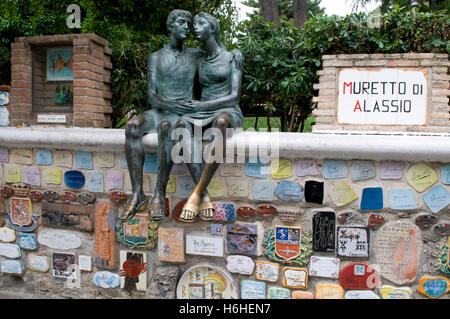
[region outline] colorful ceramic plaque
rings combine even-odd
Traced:
[[[60,231],[45,229],[47,230],[40,231],[38,235],[38,240],[39,244],[46,246],[53,249],[67,250],[79,248],[81,245],[81,239],[70,231],[58,230]]]
[[[52,159],[52,152],[49,150],[36,150],[35,155],[35,163],[38,165],[52,165],[53,160]]]
[[[358,197],[357,195],[352,188],[347,182],[343,181],[342,181],[331,186],[330,191],[329,189],[329,194],[335,204],[335,205],[339,207],[344,206],[356,200]]]
[[[402,162],[382,161],[380,163],[380,178],[384,180],[390,179],[395,180],[401,179],[403,175],[403,171],[406,164]]]
[[[337,226],[337,250],[337,256],[341,257],[356,258],[368,258],[370,249],[369,247],[370,243],[370,231],[368,227],[348,226]]]
[[[1,260],[0,263],[0,268],[1,272],[9,274],[17,275],[21,275],[23,272],[23,265],[21,261],[13,260]]]
[[[292,176],[292,161],[289,159],[281,159],[275,160],[277,159],[272,159],[271,164],[271,168],[272,178],[277,179],[284,179],[288,178]]]
[[[381,210],[383,207],[383,192],[381,187],[369,187],[363,189],[362,194],[360,209],[363,210]]]
[[[310,262],[309,271],[309,275],[311,276],[329,278],[333,278],[337,279],[339,274],[340,260],[336,258],[320,256],[312,256]]]
[[[54,277],[61,278],[74,278],[76,272],[71,272],[69,266],[72,265],[76,265],[76,261],[75,254],[71,253],[65,253],[53,252],[52,255],[52,274]]]
[[[21,251],[19,246],[15,244],[4,243],[0,243],[0,256],[1,256],[13,259],[18,258],[19,258],[22,256]]]
[[[289,289],[277,287],[269,287],[268,290],[268,299],[290,299],[291,296],[290,291]]]
[[[232,179],[228,179],[224,182],[226,182],[228,195],[229,197],[248,198],[249,196],[249,183],[248,181],[243,179],[241,180]]]
[[[376,262],[380,267],[380,275],[389,280],[400,285],[415,282],[419,265],[423,242],[419,228],[414,224],[408,221],[399,220],[394,222],[383,225],[377,232],[374,248],[375,252]]]
[[[83,169],[87,169],[89,170],[93,169],[93,157],[91,152],[80,152],[80,151],[75,153],[75,160],[77,168]]]
[[[386,220],[382,215],[377,214],[373,213],[374,214],[370,214],[368,220],[368,227],[372,230],[376,230],[384,224]]]
[[[417,216],[415,220],[415,224],[421,229],[419,230],[425,231],[429,229],[435,224],[438,222],[438,218],[436,216],[425,214],[426,215],[421,215]]]
[[[227,270],[232,273],[236,273],[246,275],[251,275],[253,272],[255,265],[255,264],[251,257],[239,255],[231,255],[227,257]]]
[[[90,192],[95,192],[102,193],[104,192],[103,177],[103,173],[101,172],[88,172],[87,175],[87,190]]]
[[[257,255],[257,225],[228,224],[227,227],[227,252],[230,254],[240,254]]]
[[[124,222],[120,220],[117,226],[116,232],[117,240],[121,243],[133,248],[143,248],[152,249],[156,246],[157,242],[157,231],[158,225],[156,222],[150,221],[147,213],[139,213],[134,216],[131,220]]]
[[[353,160],[351,166],[351,174],[352,180],[365,180],[373,178],[376,176],[376,172],[375,165],[373,161],[357,160]]]
[[[449,237],[445,237],[440,239],[436,246],[434,251],[432,255],[435,259],[434,261],[434,265],[437,271],[439,271],[447,275],[450,275],[450,253],[449,249],[450,245],[450,235]]]
[[[158,227],[158,260],[166,262],[185,262],[184,247],[184,228],[164,228]]]
[[[0,91],[0,104],[1,106],[9,104],[9,92],[4,91]]]
[[[300,289],[307,289],[308,287],[307,283],[308,281],[308,271],[306,268],[284,267],[282,270],[282,284],[284,287]]]
[[[343,299],[344,297],[344,291],[342,287],[338,285],[330,284],[317,284],[316,286],[316,290],[315,299]]]
[[[266,284],[263,282],[259,282],[247,280],[243,280],[242,282],[241,280],[241,299],[265,299],[266,297]]]
[[[380,291],[381,299],[412,299],[413,295],[411,288],[407,287],[395,287],[387,285],[385,285],[380,288]]]
[[[364,290],[350,290],[346,292],[344,296],[344,299],[379,299],[381,298],[372,291]]]
[[[345,161],[341,160],[323,160],[322,167],[323,173],[323,177],[326,179],[333,179],[346,178],[348,173],[347,165]]]
[[[146,253],[131,251],[120,251],[120,287],[125,290],[129,292],[134,291],[146,291],[147,287],[147,255]]]
[[[213,202],[214,207],[215,211],[215,215],[214,220],[219,221],[232,221],[236,219],[235,210],[234,204],[230,203],[217,202]]]
[[[49,257],[45,256],[41,256],[34,254],[30,253],[32,254],[27,254],[26,262],[27,268],[33,271],[40,272],[44,273],[49,271],[50,267]]]
[[[347,212],[339,214],[337,220],[339,224],[345,224],[351,221],[356,215],[354,212],[348,211],[350,212]]]
[[[73,47],[58,47],[56,48],[51,48],[47,49],[46,56],[46,81],[73,81],[74,78],[72,64],[73,66]]]
[[[336,223],[335,212],[330,212],[322,211],[314,213],[312,220],[313,226],[313,250],[320,252],[331,252],[335,250],[335,231]]]
[[[443,186],[442,185],[438,185],[432,188],[423,195],[423,199],[426,204],[430,210],[434,213],[437,213],[448,206],[450,203],[450,194],[447,189]]]
[[[32,224],[32,203],[30,199],[26,198],[12,197],[10,199],[11,215],[11,223],[19,227],[28,226]]]
[[[120,286],[120,279],[119,275],[113,273],[108,271],[102,271],[94,273],[93,282],[96,286],[106,289],[112,288],[116,288]]]
[[[79,255],[78,258],[78,266],[80,271],[92,272],[92,258],[91,256],[83,255]]]
[[[284,201],[300,201],[304,198],[303,191],[303,186],[291,181],[281,181],[277,186],[275,190],[275,193],[278,198]]]
[[[296,290],[297,291],[292,291],[291,298],[292,299],[314,299],[314,295],[310,292],[306,291],[302,291]]]
[[[310,180],[306,181],[305,182],[305,188],[304,192],[305,202],[309,203],[322,204],[324,195],[324,182],[321,182]]]
[[[40,172],[39,168],[35,167],[23,167],[22,172],[23,179],[23,183],[28,184],[34,186],[40,186],[41,184],[41,179]]]
[[[272,282],[276,282],[278,281],[279,271],[279,264],[263,261],[256,261],[255,276],[255,278],[259,280]]]
[[[95,212],[95,243],[94,264],[98,267],[111,269],[115,267],[115,241],[115,218],[114,213],[111,208],[111,204],[106,201],[102,201],[97,204]]]
[[[20,233],[18,237],[18,241],[19,247],[25,250],[36,250],[37,248],[37,239],[35,234],[28,234]]]
[[[15,241],[16,238],[14,230],[7,227],[1,227],[0,230],[0,241],[8,243]]]
[[[450,279],[443,277],[437,277],[425,276],[420,279],[417,291],[430,298],[435,299],[440,297],[450,291]]]
[[[295,166],[296,176],[300,177],[307,176],[315,176],[319,175],[319,174],[316,161],[311,159],[298,159],[297,161],[296,159],[294,166]]]
[[[211,224],[211,235],[215,235],[222,236],[223,234],[223,224]]]
[[[379,277],[376,271],[370,266],[366,264],[360,263],[352,263],[342,268],[342,269],[339,275],[339,281],[342,287],[346,289],[363,290],[373,289],[378,286],[379,281]]]
[[[300,253],[297,257],[288,261],[281,257],[279,257],[275,251],[276,241],[276,232],[274,228],[270,228],[265,231],[264,236],[263,245],[265,248],[264,254],[273,261],[296,264],[300,266],[306,266],[309,261],[309,257],[311,256],[312,248],[312,236],[310,232],[303,232],[301,236]]]
[[[209,184],[208,185],[207,190],[211,198],[216,198],[225,196],[225,185],[223,179],[217,178],[212,178]]]
[[[253,184],[253,199],[255,200],[270,201],[274,200],[274,193],[275,183],[271,181],[254,181]]]
[[[392,189],[388,191],[389,204],[389,208],[393,209],[394,210],[412,210],[417,208],[417,206],[413,191],[410,189]]]
[[[275,251],[278,257],[282,258],[287,261],[294,259],[300,255],[301,235],[301,229],[298,227],[291,227],[277,226],[275,229]]]
[[[53,203],[42,200],[42,224],[49,227],[72,229],[84,231],[93,231],[94,227],[93,222],[93,215],[94,211],[92,206],[85,206],[68,204],[58,203]]]
[[[414,188],[418,192],[423,192],[429,188],[439,180],[439,178],[435,170],[425,163],[415,163],[407,170],[406,179],[409,185]]]
[[[176,299],[238,299],[238,286],[234,281],[231,275],[225,270],[221,268],[208,265],[197,265],[186,270],[179,280],[176,291]],[[241,282],[241,287],[242,289],[243,282]]]
[[[216,236],[210,235],[201,235],[188,234],[186,237],[186,253],[196,255],[210,256],[223,257],[223,237]]]

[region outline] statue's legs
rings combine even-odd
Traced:
[[[158,127],[158,145],[159,145],[157,154],[158,166],[157,182],[156,183],[154,195],[151,201],[149,210],[150,214],[150,219],[155,220],[160,220],[165,218],[165,200],[167,184],[173,164],[171,156],[171,151],[174,144],[172,140],[170,139],[171,125],[168,121],[163,121]]]
[[[219,165],[218,163],[207,160],[199,180],[184,206],[179,220],[188,221],[193,221],[199,213],[201,200],[201,194],[204,193]],[[226,128],[231,126],[231,116],[227,113],[222,113],[218,115],[214,126],[222,132],[223,142],[223,155],[226,151]],[[210,220],[214,218],[214,208],[210,209],[203,209],[202,219],[206,220]],[[214,148],[208,156],[214,156],[215,149]]]
[[[130,220],[138,211],[145,211],[147,207],[148,201],[143,191],[143,167],[145,156],[144,148],[142,138],[144,134],[143,129],[146,121],[143,115],[139,115],[128,121],[125,132],[126,136],[125,147],[125,153],[132,186],[132,194],[131,199],[121,218],[124,221]]]

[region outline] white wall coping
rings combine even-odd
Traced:
[[[287,133],[251,132],[247,131],[236,134],[232,137],[230,142],[236,143],[238,152],[257,146],[261,149],[270,148],[271,144],[279,146],[279,158],[292,158],[334,159],[389,160],[416,162],[420,161],[450,163],[450,136],[446,134],[419,134],[375,135],[338,132],[316,133]],[[30,127],[25,128],[3,127],[0,131],[0,147],[12,149],[33,148],[43,149],[85,151],[112,152],[119,153],[124,152],[125,131],[121,129],[71,128],[52,128]],[[146,152],[155,152],[157,144],[157,133],[149,133],[144,138],[144,144]]]

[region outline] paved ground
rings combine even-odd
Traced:
[[[3,290],[1,291],[0,292],[0,299],[41,299],[37,297],[27,293],[11,292]]]

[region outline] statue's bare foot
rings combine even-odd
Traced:
[[[199,210],[199,201],[198,196],[191,194],[191,195],[183,207],[179,220],[183,221],[184,222],[193,222],[197,218]]]
[[[123,221],[128,221],[132,219],[135,215],[138,212],[142,212],[146,210],[148,202],[148,198],[145,195],[141,194],[133,194],[131,199],[129,203],[126,207],[120,219]]]
[[[149,211],[149,218],[152,220],[157,221],[161,220],[165,218],[165,213],[166,211],[164,198],[155,195],[152,200],[150,204]]]
[[[199,217],[203,220],[207,221],[212,220],[215,218],[215,209],[213,204],[209,196],[210,195],[206,195],[201,197],[199,208]]]

